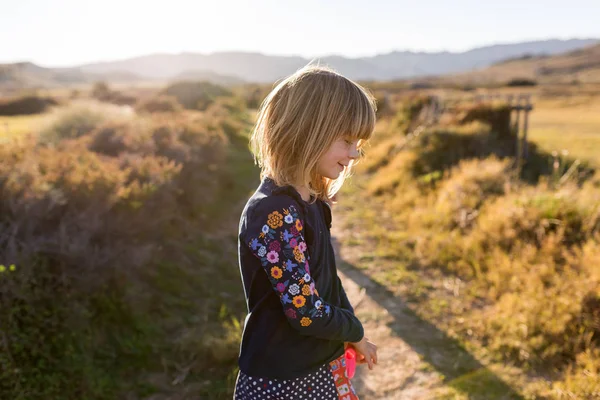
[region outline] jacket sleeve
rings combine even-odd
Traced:
[[[337,279],[338,289],[340,295],[341,307],[347,310],[348,310],[354,314],[354,309],[351,304],[343,287],[341,280],[338,275]]]
[[[332,340],[355,342],[360,341],[364,335],[363,325],[350,310],[328,304],[320,297],[310,274],[309,263],[310,257],[304,237],[304,219],[301,206],[291,196],[283,195],[281,196],[267,196],[258,202],[249,216],[243,238],[253,254],[258,258],[276,294],[279,298],[285,315],[289,323],[302,334]]]

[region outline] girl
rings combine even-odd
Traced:
[[[356,349],[358,363],[368,363],[370,370],[377,361],[376,346],[365,337],[362,325],[357,318],[338,277],[330,235],[332,198],[349,175],[362,147],[374,132],[376,101],[364,88],[328,68],[308,65],[278,84],[262,103],[251,140],[255,160],[261,168],[261,184],[248,201],[242,213],[239,226],[239,265],[249,313],[245,320],[239,356],[239,373],[236,380],[234,399],[359,399],[345,373],[345,347],[352,346]]]

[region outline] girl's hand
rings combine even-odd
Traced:
[[[357,359],[356,357],[357,364],[363,364],[368,363],[370,371],[371,371],[376,363],[377,365],[377,346],[373,343],[367,338],[363,336],[363,339],[359,342],[354,343],[352,342],[345,342],[345,349],[349,346],[353,347],[357,353]]]

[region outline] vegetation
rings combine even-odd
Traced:
[[[532,155],[521,171],[514,170],[514,137],[508,129],[510,122],[502,108],[480,106],[460,113],[450,120],[463,122],[464,126],[444,125],[427,130],[399,151],[394,150],[401,134],[392,120],[381,120],[367,159],[360,166],[353,184],[344,189],[346,197],[369,196],[366,202],[344,201],[349,229],[361,231],[360,240],[355,236],[344,239],[349,245],[370,249],[369,256],[361,267],[382,285],[404,297],[423,318],[433,322],[480,357],[517,368],[522,374],[502,376],[527,398],[591,398],[600,392],[600,337],[598,313],[600,278],[596,265],[600,259],[600,172],[597,164],[543,150],[531,142]],[[478,386],[465,375],[457,387],[459,391]],[[482,398],[501,398],[502,393],[492,394],[489,389]]]
[[[259,181],[247,145],[254,110],[271,87],[256,85],[227,89],[201,82],[180,82],[165,88],[152,88],[127,102],[135,107],[119,105],[117,92],[102,83],[38,114],[1,117],[0,125],[0,398],[31,399],[43,398],[93,399],[172,397],[231,398],[237,367],[237,357],[246,309],[237,266],[237,225],[241,207]],[[422,124],[422,114],[433,102],[431,89],[415,89],[403,82],[371,83],[381,106],[375,136],[353,180],[344,189],[337,211],[358,235],[340,238],[349,246],[359,246],[365,273],[404,299],[423,318],[429,320],[479,358],[511,368],[501,378],[526,398],[591,398],[600,391],[600,272],[600,188],[598,96],[588,86],[560,87],[539,86],[523,89],[534,93],[529,135],[529,158],[519,171],[514,167],[515,137],[508,108],[500,104],[470,104],[461,84],[447,93],[464,98],[436,124],[415,135],[405,135]],[[502,398],[491,385],[483,397],[474,395],[482,375],[466,374],[446,383],[467,398]]]
[[[237,242],[233,233],[237,225],[232,210],[258,182],[246,144],[250,118],[242,102],[233,100],[208,106],[204,114],[178,114],[173,118],[151,113],[136,114],[119,107],[88,102],[60,110],[37,135],[14,137],[0,148],[0,323],[2,335],[0,358],[0,397],[15,399],[56,398],[143,398],[153,394],[193,393],[202,397],[229,398],[232,390],[241,333],[240,323],[245,308],[236,264]]]
[[[39,114],[47,111],[50,107],[59,104],[55,99],[48,97],[43,97],[32,95],[28,95],[20,97],[0,100],[0,116],[11,116],[24,115]]]

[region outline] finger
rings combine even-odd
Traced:
[[[368,361],[369,369],[372,370],[373,370],[373,363],[371,358],[368,358],[367,361]]]

